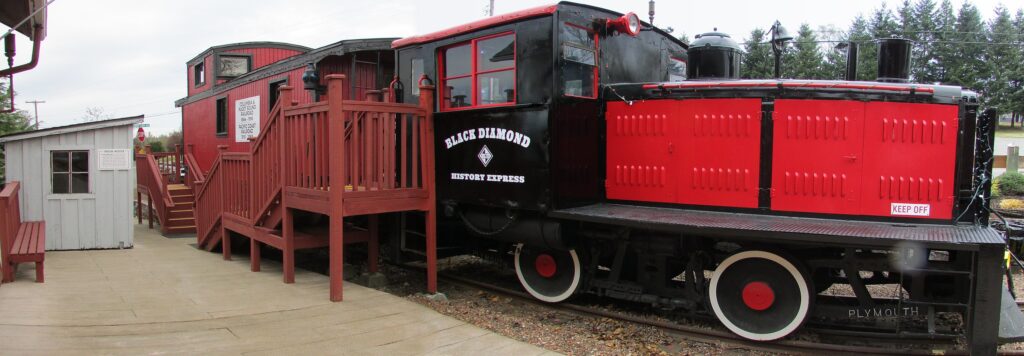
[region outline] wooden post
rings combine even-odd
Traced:
[[[1019,160],[1019,146],[1011,144],[1007,148],[1006,172],[1011,172],[1016,173],[1019,169],[1020,158]]]
[[[230,261],[232,252],[231,247],[231,240],[230,236],[229,231],[225,228],[223,220],[221,221],[219,232],[220,230],[222,245],[222,255],[224,260]]]
[[[142,195],[138,188],[136,190],[137,199],[137,203],[136,210],[137,214],[138,224],[142,224]]]
[[[368,101],[379,102],[383,101],[383,93],[379,90],[368,90],[366,93],[366,100]]]
[[[181,144],[175,144],[175,171],[173,174],[173,182],[180,183],[182,178],[180,175],[182,164],[181,159],[182,161],[182,153],[183,155]]]
[[[284,243],[282,250],[283,282],[289,284],[294,283],[295,265],[295,246],[294,241],[295,237],[294,228],[294,217],[292,209],[284,207],[282,225],[282,232]]]
[[[152,148],[150,144],[144,145],[146,154],[152,154]]]
[[[344,181],[345,167],[345,141],[344,137],[345,115],[343,106],[345,81],[345,75],[332,74],[327,76],[328,119],[329,145],[329,182],[332,189],[329,190],[329,253],[330,301],[339,302],[343,300],[343,254],[344,250],[343,221],[344,215],[343,194],[346,182]]]
[[[286,172],[290,172],[289,168],[287,155],[288,151],[288,135],[286,131],[287,125],[286,117],[284,113],[285,107],[291,103],[292,89],[290,86],[282,86],[279,90],[279,101],[282,105],[280,111],[278,121],[279,121],[277,130],[281,139],[279,144],[281,149],[280,164],[278,168],[280,175],[280,181],[282,188],[288,185]],[[284,208],[283,189],[282,193],[281,206]]]
[[[250,249],[250,268],[252,272],[259,272],[261,269],[261,243],[257,240],[251,238]]]
[[[434,91],[434,85],[423,85],[422,81],[426,78],[425,74],[419,83],[420,91],[420,106],[424,111],[423,131],[426,136],[422,137],[423,173],[423,183],[428,192],[428,198],[425,204],[426,222],[427,288],[428,293],[437,293],[437,260],[436,221],[437,217],[436,206],[436,191],[434,181],[434,145],[433,141],[434,133],[433,119]]]
[[[379,214],[374,214],[369,216],[368,229],[368,260],[367,258],[368,270],[371,273],[376,273],[378,270],[379,248]]]
[[[148,225],[151,230],[154,226],[153,221],[153,205],[152,192],[147,193],[147,209],[148,221]]]

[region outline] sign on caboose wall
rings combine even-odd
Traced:
[[[260,104],[259,95],[235,101],[235,138],[236,142],[247,142],[250,137],[256,138],[259,134],[260,128],[260,111],[259,113]]]

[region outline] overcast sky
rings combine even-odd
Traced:
[[[151,133],[163,134],[180,128],[181,114],[172,103],[186,94],[186,61],[211,46],[246,41],[281,41],[315,48],[344,39],[409,36],[433,31],[480,19],[485,16],[488,0],[421,1],[401,0],[345,1],[291,0],[218,0],[57,0],[49,7],[48,36],[43,43],[40,64],[34,70],[16,75],[17,106],[32,113],[32,106],[25,100],[46,100],[38,106],[43,128],[80,122],[87,107],[99,107],[114,118],[145,114]],[[656,25],[692,35],[717,28],[740,39],[756,27],[767,28],[776,18],[794,33],[802,22],[815,27],[833,25],[845,30],[856,14],[868,14],[886,2],[881,0],[667,1],[657,1]],[[647,20],[647,0],[583,0],[582,2],[621,12],[634,12]],[[495,0],[495,14],[552,3],[548,0]],[[16,65],[27,61],[31,51],[30,41],[20,35]],[[999,0],[972,1],[986,19],[990,18]],[[893,10],[901,1],[890,1],[887,6]],[[1010,2],[1011,11],[1016,11],[1016,2]]]

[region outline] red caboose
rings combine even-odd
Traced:
[[[257,137],[277,97],[277,88],[283,85],[301,86],[305,70],[314,69],[322,85],[327,74],[346,74],[351,84],[350,99],[364,99],[368,91],[383,88],[392,79],[394,57],[390,45],[394,38],[369,39],[345,40],[317,49],[285,43],[269,42],[249,42],[223,45],[211,47],[187,62],[188,96],[175,102],[182,110],[182,130],[186,149],[192,152],[200,168],[205,171],[209,169],[216,157],[219,146],[226,146],[229,152],[246,152],[250,148],[249,140]],[[313,91],[297,90],[292,98],[299,103],[313,102],[318,94]]]

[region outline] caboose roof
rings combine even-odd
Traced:
[[[207,56],[213,53],[237,49],[254,48],[272,48],[287,49],[305,53],[310,51],[311,48],[304,46],[281,42],[263,41],[254,41],[250,42],[243,42],[220,45],[210,47],[191,59],[187,63],[190,65],[201,61]]]
[[[253,70],[250,72],[226,82],[215,86],[211,89],[175,101],[175,106],[180,107],[186,104],[208,98],[249,83],[263,79],[297,68],[304,66],[308,63],[315,63],[328,56],[335,55],[339,56],[354,52],[372,50],[385,50],[390,49],[389,44],[397,38],[379,38],[344,40],[297,55]],[[211,47],[206,53],[217,48],[224,48],[228,46],[235,46],[240,44],[227,45]]]

